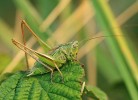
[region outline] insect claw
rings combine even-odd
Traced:
[[[76,59],[74,61],[80,64],[82,68],[84,68],[84,64],[80,62]]]
[[[51,70],[51,83],[53,83],[53,70]]]
[[[64,78],[65,77],[61,76],[62,83],[64,83]]]
[[[60,73],[60,78],[61,76],[62,83],[64,83],[64,78],[62,73]]]
[[[50,79],[52,84],[53,84],[53,80],[51,75],[51,79]]]
[[[81,67],[84,68],[84,64],[81,64]]]

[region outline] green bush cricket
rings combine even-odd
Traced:
[[[38,65],[36,69],[36,67],[32,68],[27,76],[35,75],[39,74],[43,74],[51,71],[51,79],[52,77],[54,68],[55,70],[56,68],[59,72],[62,78],[63,78],[62,72],[60,71],[59,67],[60,67],[64,64],[69,60],[74,61],[72,60],[76,60],[78,49],[78,41],[71,42],[64,44],[60,45],[56,48],[52,50],[48,55],[48,53],[46,54],[40,53],[25,46],[25,40],[23,45],[19,42],[13,39],[12,38],[12,42],[19,48],[25,52],[25,56],[27,54],[29,55],[37,61],[40,65],[39,67]],[[22,20],[21,26],[23,36],[24,34],[23,29],[23,25],[25,25],[35,37],[39,42],[42,46],[42,47],[46,47],[46,51],[50,50],[51,48],[48,46],[35,34],[24,20]],[[37,57],[35,57],[36,55]],[[36,58],[38,57],[38,59]],[[24,36],[23,37],[24,39]]]
[[[77,41],[71,42],[64,44],[59,45],[59,46],[54,49],[52,49],[43,41],[37,36],[25,21],[26,20],[22,20],[21,24],[21,28],[23,37],[23,40],[24,44],[22,44],[19,42],[13,39],[12,40],[12,41],[17,47],[25,52],[25,54],[27,65],[28,66],[27,54],[31,56],[32,58],[36,60],[36,62],[34,66],[30,71],[29,69],[29,73],[26,75],[29,76],[40,74],[43,74],[49,72],[51,72],[51,79],[52,81],[53,70],[56,69],[58,70],[63,80],[63,76],[62,73],[59,68],[68,61],[77,61],[77,55],[79,47],[79,42]],[[45,50],[46,54],[41,53],[27,47],[26,46],[24,36],[24,24],[28,29],[38,41],[43,48]],[[111,35],[109,36],[103,36],[95,37],[87,39],[86,40],[86,41],[97,38],[103,37],[118,36],[122,36],[120,35]]]

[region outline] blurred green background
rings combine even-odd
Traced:
[[[50,0],[1,0],[0,3],[0,73],[2,74],[8,72],[15,72],[19,70],[26,70],[26,67],[24,53],[18,49],[12,44],[11,39],[14,38],[22,43],[21,27],[20,26],[22,18],[26,20],[26,21],[36,34],[49,45],[53,47],[60,44],[75,40],[82,41],[89,38],[101,36],[110,36],[108,37],[102,37],[94,39],[87,41],[81,42],[80,46],[80,50],[78,55],[78,59],[85,65],[86,77],[85,75],[87,84],[94,85],[100,88],[108,94],[109,100],[137,100],[138,96],[138,45],[137,47],[138,39],[138,0]],[[27,46],[36,50],[42,51],[37,42],[25,27],[25,35]],[[33,67],[34,60],[29,57],[29,65]]]

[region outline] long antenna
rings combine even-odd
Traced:
[[[103,36],[98,36],[90,38],[85,39],[79,42],[81,44],[85,42],[86,44],[87,42],[87,41],[98,38],[108,37],[117,36],[122,36],[127,37],[127,35],[101,35]],[[131,25],[125,25],[122,27],[128,27],[126,28],[130,27],[134,27],[138,26],[138,24],[133,24]],[[114,28],[118,28],[119,26],[118,27],[114,27]]]
[[[86,44],[87,42],[87,41],[99,38],[107,37],[118,36],[127,36],[125,35],[101,35],[103,36],[98,36],[85,39],[79,42],[81,43],[78,44],[81,44],[85,42]]]

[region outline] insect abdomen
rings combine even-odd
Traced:
[[[51,71],[46,68],[41,64],[37,62],[36,62],[33,68],[28,71],[27,76],[31,76],[35,75],[44,74],[49,72]]]

